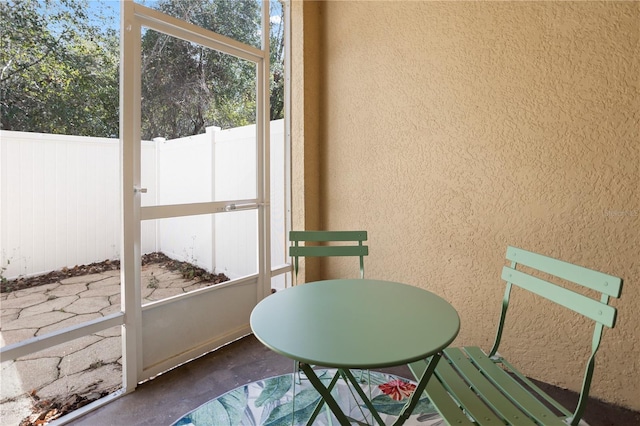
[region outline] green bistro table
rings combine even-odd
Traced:
[[[373,369],[407,364],[417,360],[430,358],[428,365],[415,390],[394,425],[402,425],[411,414],[422,394],[443,350],[454,340],[459,331],[460,321],[456,310],[442,298],[428,291],[402,283],[365,279],[337,279],[304,284],[275,293],[262,300],[252,311],[250,322],[254,335],[266,346],[276,352],[299,362],[305,374],[342,425],[350,424],[330,392],[332,385],[326,387],[310,367],[316,365],[337,368],[339,372],[336,377],[342,376],[352,383],[378,423],[384,423],[348,369]]]

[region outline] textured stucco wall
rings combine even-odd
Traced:
[[[305,174],[302,199],[315,199],[320,228],[369,230],[370,255],[366,262],[367,276],[402,281],[434,291],[449,300],[461,313],[462,329],[456,344],[478,344],[486,348],[493,339],[503,286],[499,278],[507,244],[518,246],[623,277],[625,281],[621,300],[612,302],[619,310],[617,328],[606,331],[597,362],[592,395],[640,411],[640,199],[639,62],[640,2],[405,2],[329,1],[320,3],[304,2],[311,12],[304,21],[318,26],[304,36],[304,52],[314,52],[313,71],[314,105],[302,111],[294,98],[293,123],[314,116],[317,128],[304,128],[304,141],[294,139],[294,146],[318,149],[313,155],[306,151],[304,165],[314,164],[314,175]],[[503,351],[530,376],[571,389],[578,389],[590,343],[590,329],[546,303],[515,298]],[[336,260],[322,268],[323,277],[337,276],[352,266]],[[554,363],[542,361],[550,354],[560,359]],[[293,66],[308,66],[299,55]],[[301,214],[294,202],[294,220]]]

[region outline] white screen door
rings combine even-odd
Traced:
[[[124,276],[123,308],[126,314],[124,341],[126,354],[125,383],[140,382],[249,333],[249,315],[255,304],[270,292],[271,284],[269,189],[269,81],[269,52],[264,49],[209,31],[190,23],[125,0],[123,7],[123,65],[121,91],[121,122],[123,206],[124,227],[122,257]],[[168,259],[181,267],[171,271],[142,263],[148,257]],[[202,281],[195,272],[225,279],[218,283]],[[261,21],[268,21],[268,13],[263,11]],[[258,45],[268,46],[268,42],[259,39]]]

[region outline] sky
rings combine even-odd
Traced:
[[[101,10],[106,15],[113,17],[113,23],[114,29],[119,29],[120,4],[120,0],[88,0],[89,6],[89,11],[93,11],[92,15],[98,14]],[[280,24],[279,6],[279,2],[274,2],[277,9],[274,11],[275,15],[271,16],[271,22],[276,25]],[[158,2],[158,0],[139,0],[135,2],[153,8]]]

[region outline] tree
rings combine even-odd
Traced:
[[[116,32],[103,23],[106,18],[95,18],[92,25],[88,15],[88,4],[86,0],[10,0],[0,2],[0,31],[2,48],[0,52],[0,109],[2,129],[9,130],[64,134],[102,136],[114,136],[118,134],[118,51],[118,38]]]
[[[207,126],[215,125],[225,128],[240,126],[256,122],[256,69],[253,63],[154,31],[148,30],[143,34],[142,47],[142,136],[147,139],[159,136],[171,138],[203,133]],[[259,32],[260,4],[254,0],[217,1],[185,0],[160,0],[155,7],[166,14],[253,46],[260,46]]]
[[[285,80],[284,61],[284,33],[285,25],[283,0],[272,1],[270,14],[271,18],[270,23],[270,120],[276,120],[284,117],[284,84]]]

